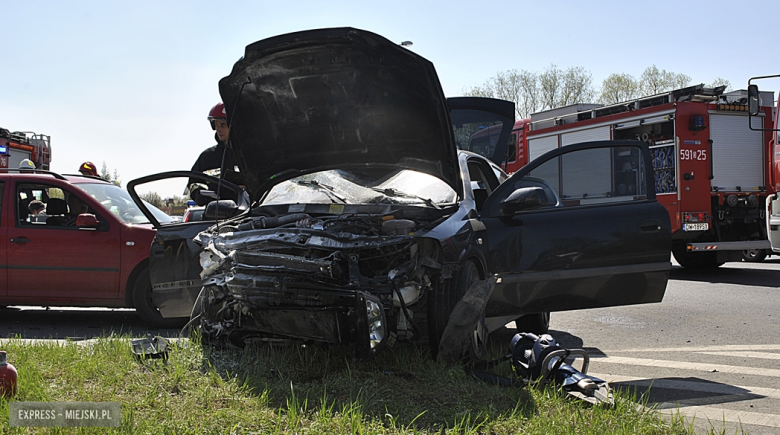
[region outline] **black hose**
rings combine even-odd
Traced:
[[[310,215],[303,213],[299,213],[295,214],[292,214],[279,217],[262,217],[254,218],[250,221],[238,225],[238,229],[241,231],[246,231],[254,229],[263,229],[274,228],[299,221],[305,219],[311,219]]]

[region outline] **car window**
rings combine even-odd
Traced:
[[[545,162],[515,182],[515,188],[537,186],[543,188],[547,194],[549,204],[565,207],[616,202],[627,202],[647,199],[646,168],[640,147],[630,147],[614,148],[592,148],[577,150],[562,154]]]
[[[81,183],[77,186],[94,198],[108,211],[124,222],[130,224],[145,224],[150,222],[143,214],[132,199],[126,190],[114,184],[102,183]],[[157,208],[144,201],[144,203],[159,222],[164,224],[172,222],[172,218]]]
[[[80,199],[79,194],[45,183],[19,183],[17,187],[17,213],[19,226],[38,226],[42,228],[63,227],[75,227],[75,216],[81,213],[91,213],[97,215],[96,211],[90,208]],[[38,212],[31,210],[30,205],[34,203],[43,204],[43,209]]]

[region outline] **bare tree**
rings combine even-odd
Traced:
[[[464,95],[469,96],[477,96],[503,99],[516,102],[516,116],[520,118],[526,118],[532,113],[538,111],[540,107],[539,100],[540,91],[538,77],[535,73],[524,70],[517,70],[513,69],[505,72],[498,72],[495,77],[488,79],[483,85],[464,90]]]
[[[112,174],[109,170],[107,165],[104,160],[102,163],[102,167],[100,173],[100,178],[110,182],[117,183],[115,184],[120,185],[119,181],[119,176],[118,172],[115,168]]]
[[[652,66],[645,69],[640,78],[640,95],[644,96],[648,96],[689,86],[691,81],[690,77],[684,74],[680,74],[658,69],[654,64]]]
[[[161,208],[165,206],[164,202],[162,198],[158,193],[154,192],[149,192],[138,195],[141,199],[149,203],[158,208]]]
[[[732,91],[732,87],[730,81],[726,79],[717,76],[713,82],[707,86],[713,88],[720,86],[726,86],[725,92]]]
[[[581,67],[571,67],[563,71],[555,65],[551,65],[549,68],[539,75],[542,109],[550,109],[583,102],[591,102],[594,98],[595,93],[592,84],[592,76],[590,72]]]
[[[100,174],[100,178],[101,178],[107,181],[111,181],[111,173],[110,173],[106,163],[102,161],[102,166]]]
[[[608,105],[630,100],[638,97],[639,83],[633,76],[623,73],[621,74],[613,73],[605,79],[602,83],[601,91],[599,101],[602,104]]]

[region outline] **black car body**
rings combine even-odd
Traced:
[[[670,267],[670,225],[666,211],[655,199],[650,152],[642,142],[596,142],[563,147],[542,156],[501,184],[495,166],[479,155],[457,151],[457,143],[467,143],[470,134],[493,125],[502,125],[494,140],[507,142],[514,119],[513,103],[483,98],[445,99],[431,62],[371,32],[345,28],[307,31],[275,37],[252,44],[219,86],[230,120],[230,140],[236,151],[252,202],[251,210],[240,204],[224,213],[237,215],[216,224],[197,222],[160,226],[150,260],[155,302],[163,316],[178,317],[191,311],[206,338],[240,345],[251,339],[286,339],[354,345],[359,356],[370,356],[399,340],[428,342],[435,353],[452,311],[474,282],[489,282],[489,296],[475,331],[491,331],[527,314],[662,301]],[[137,185],[161,176],[152,176],[129,183],[131,193]]]

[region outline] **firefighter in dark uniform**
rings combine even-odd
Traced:
[[[229,129],[224,105],[220,102],[211,109],[208,116],[212,129],[216,131],[215,136],[217,144],[203,151],[192,167],[192,171],[206,173],[243,187],[245,182],[238,168],[238,162],[233,148],[226,144],[228,137]],[[205,189],[216,191],[217,186],[199,184],[191,179],[188,184],[191,198],[199,205],[205,205],[214,199],[200,194],[201,190]],[[236,199],[230,190],[221,193],[222,199]]]

